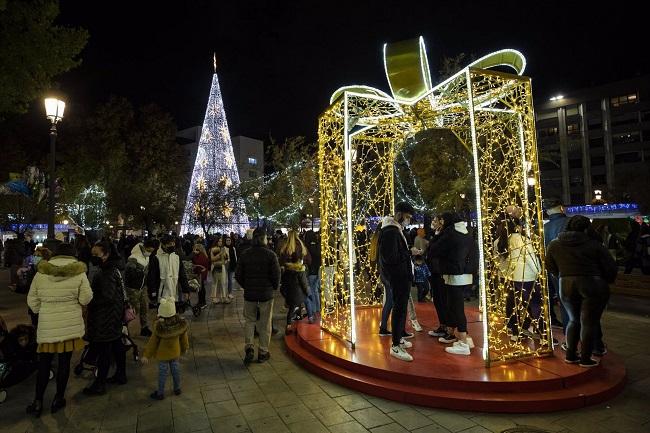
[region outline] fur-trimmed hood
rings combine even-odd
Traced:
[[[149,261],[149,257],[145,257],[143,253],[144,248],[143,243],[138,243],[132,248],[131,253],[128,259],[130,260],[133,259],[144,268],[148,267]]]
[[[298,263],[288,262],[284,264],[284,268],[286,271],[299,272],[304,272],[306,268],[305,267],[302,263]]]
[[[157,336],[163,339],[168,338],[173,338],[178,337],[187,331],[188,325],[186,320],[177,315],[172,319],[168,319],[166,320],[162,318],[158,319],[155,324],[155,332]]]
[[[85,263],[79,261],[75,258],[70,256],[55,256],[48,261],[42,260],[38,266],[38,272],[47,275],[64,279],[73,277],[82,273],[86,273],[87,269]]]

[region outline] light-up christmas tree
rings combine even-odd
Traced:
[[[215,60],[215,69],[205,116],[185,208],[182,220],[182,233],[200,233],[204,231],[216,231],[222,233],[244,233],[249,227],[249,221],[245,211],[244,203],[237,193],[240,182],[216,70],[216,57]]]

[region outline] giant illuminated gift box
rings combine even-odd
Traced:
[[[533,105],[530,79],[522,75],[526,64],[524,56],[516,50],[506,49],[482,57],[437,85],[432,85],[424,42],[421,38],[384,45],[384,63],[391,94],[367,86],[357,85],[340,88],[332,95],[329,106],[319,117],[319,153],[322,266],[321,271],[322,329],[349,341],[354,348],[357,333],[356,309],[381,304],[382,288],[376,269],[369,259],[370,235],[354,229],[370,218],[392,214],[395,202],[394,187],[394,162],[402,146],[417,133],[430,129],[445,129],[451,131],[473,157],[479,253],[479,278],[484,337],[476,346],[482,347],[486,363],[529,356],[540,356],[552,353],[546,274],[544,266],[543,224]],[[530,314],[530,297],[514,292],[512,282],[499,271],[500,258],[495,249],[495,231],[505,212],[521,213],[526,235],[542,267],[537,282],[543,300],[541,315],[532,318],[532,330],[542,336],[536,343],[523,339],[512,341],[508,334],[507,322],[511,316],[521,324]],[[512,314],[505,314],[508,295],[515,296]],[[497,72],[493,67],[510,67],[516,74]]]

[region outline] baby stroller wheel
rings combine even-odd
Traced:
[[[139,362],[139,352],[137,346],[134,346],[133,348],[133,352],[132,357],[133,355],[133,360],[137,362],[138,360]]]
[[[77,376],[81,375],[84,369],[82,365],[80,364],[79,364],[75,366],[73,372],[74,370],[74,374]]]
[[[54,370],[50,369],[49,374],[49,380],[50,380],[54,379],[55,375],[55,374]]]
[[[0,391],[0,404],[4,403],[6,401],[7,397],[7,391],[3,389],[1,390]]]
[[[201,314],[201,308],[198,304],[197,306],[192,307],[192,310],[194,317],[199,317]]]

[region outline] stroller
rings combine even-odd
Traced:
[[[73,371],[76,376],[80,376],[85,371],[90,371],[97,378],[97,366],[98,354],[93,349],[91,344],[86,344],[83,350],[78,364],[74,367]],[[126,352],[132,349],[132,357],[135,362],[139,361],[139,350],[137,345],[131,337],[130,337],[127,324],[123,324],[122,329],[122,343]]]
[[[6,389],[25,380],[33,374],[38,368],[36,348],[36,333],[34,327],[27,325],[18,325],[9,332],[2,318],[0,316],[0,404],[7,400],[8,393]],[[53,379],[55,375],[54,371],[50,369],[49,380]]]

